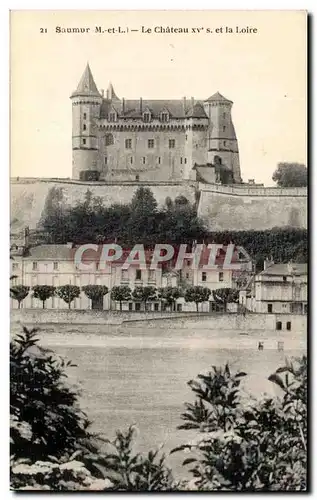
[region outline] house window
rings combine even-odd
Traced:
[[[146,162],[146,157],[142,157],[141,160],[142,164],[145,164]]]
[[[133,311],[133,303],[131,302],[129,302],[128,308],[129,306],[129,311]]]
[[[83,124],[83,129],[85,132],[86,128],[86,124]]]
[[[112,134],[107,134],[105,137],[105,142],[106,146],[113,145],[114,143],[114,139]]]
[[[129,275],[128,270],[122,270],[121,273],[121,281],[128,281],[129,279]]]
[[[105,165],[107,165],[107,156],[105,156],[104,161]]]
[[[161,157],[158,157],[158,164],[161,164]]]
[[[141,280],[142,274],[141,270],[137,269],[136,272],[136,280]]]
[[[169,149],[174,149],[175,147],[175,140],[173,139],[169,139]]]
[[[159,305],[160,304],[156,303],[154,305],[154,311],[159,311]]]
[[[286,328],[289,332],[291,329],[291,323],[289,320],[286,324]]]
[[[135,311],[140,311],[141,309],[141,304],[139,303],[135,303]]]
[[[126,139],[125,142],[125,148],[127,149],[131,149],[132,147],[132,139]]]
[[[87,117],[87,115],[85,112],[83,115],[83,116],[84,121]]]
[[[108,121],[112,122],[116,121],[116,113],[110,113],[108,117]]]
[[[202,281],[205,282],[206,282],[207,278],[207,273],[206,272],[202,272]]]
[[[224,281],[224,273],[223,272],[219,272],[219,281]]]
[[[155,271],[156,270],[150,270],[149,273],[149,281],[155,281],[155,276],[156,278]]]
[[[287,281],[287,277],[285,276],[283,276],[283,282],[286,282]]]
[[[33,262],[32,264],[32,268],[33,272],[35,270],[37,270],[38,266],[37,267],[37,262]]]
[[[178,303],[180,304],[177,304],[177,312],[181,312],[182,310],[182,304]]]
[[[161,121],[163,122],[167,122],[169,119],[169,114],[165,112],[163,113],[161,113]]]
[[[138,181],[139,181],[139,175],[137,173],[135,180]]]
[[[308,310],[308,305],[306,304],[304,304],[304,314],[307,314]]]
[[[148,139],[148,147],[149,149],[153,149],[154,147],[154,139]]]
[[[13,263],[12,266],[12,270],[17,270],[19,266],[18,263]]]
[[[143,121],[148,123],[149,122],[151,121],[151,114],[147,112],[148,113],[143,113]]]
[[[83,145],[86,145],[86,139],[83,139]]]
[[[189,279],[189,273],[186,273],[186,279]]]
[[[268,313],[272,313],[273,309],[273,304],[268,304],[267,307],[267,311]]]
[[[58,262],[54,262],[53,267],[54,270],[58,270]]]
[[[277,323],[276,321],[276,330],[282,330],[282,322],[278,321]]]

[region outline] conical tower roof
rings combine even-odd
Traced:
[[[110,81],[107,91],[107,98],[110,100],[115,100],[119,101],[120,100],[116,94],[113,87],[112,83]]]
[[[72,97],[84,95],[82,96],[96,96],[101,97],[94,80],[89,64],[87,63],[85,70],[81,78],[77,87],[76,91],[72,93]]]
[[[217,91],[217,92],[208,98],[205,102],[215,101],[222,102],[226,102],[231,103],[233,102],[226,98],[221,94]]]

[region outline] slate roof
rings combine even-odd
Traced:
[[[49,244],[41,245],[29,248],[28,254],[25,258],[29,260],[52,260],[56,261],[61,260],[72,260],[73,256],[72,251],[67,245]]]
[[[87,65],[77,87],[76,91],[72,93],[72,97],[84,95],[82,96],[96,96],[101,97],[96,85],[92,74],[88,62]]]
[[[203,105],[203,101],[196,101],[193,107],[190,101],[187,101],[185,107],[183,99],[177,100],[150,100],[142,99],[142,114],[140,110],[140,99],[134,100],[124,100],[124,106],[125,110],[122,114],[122,101],[119,103],[104,99],[101,106],[100,114],[100,118],[107,118],[111,107],[117,109],[119,115],[129,118],[136,118],[141,117],[144,111],[149,110],[153,118],[158,118],[160,114],[165,111],[169,113],[171,118],[183,118],[187,117],[208,118],[204,111]]]
[[[307,264],[296,263],[292,263],[291,265],[294,271],[295,272],[290,272],[289,265],[290,264],[280,263],[276,263],[278,264],[273,264],[266,269],[261,272],[260,275],[283,276],[290,276],[294,274],[305,275],[307,275]]]
[[[232,101],[231,101],[223,96],[223,95],[218,92],[216,92],[216,93],[209,97],[206,101],[207,102],[216,101],[221,102],[225,101],[226,102],[232,103]]]

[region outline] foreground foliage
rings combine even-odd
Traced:
[[[197,433],[196,437],[173,451],[191,454],[183,463],[184,467],[190,466],[183,480],[175,481],[163,455],[159,450],[152,450],[143,455],[134,451],[136,430],[131,426],[126,433],[117,431],[115,439],[111,441],[90,432],[90,422],[79,406],[79,392],[68,385],[66,372],[72,365],[50,352],[39,347],[36,330],[25,329],[13,339],[10,345],[11,391],[10,411],[11,461],[11,485],[14,490],[93,491],[103,490],[122,491],[169,491],[174,490],[223,491],[302,491],[306,489],[307,451],[307,366],[305,357],[286,363],[268,378],[281,394],[277,397],[263,397],[260,401],[244,395],[243,382],[246,376],[245,372],[232,373],[228,364],[223,368],[212,367],[211,371],[189,382],[195,401],[186,404],[181,429]]]

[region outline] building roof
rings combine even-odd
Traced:
[[[77,87],[76,91],[72,93],[72,97],[84,95],[82,96],[96,96],[101,97],[96,85],[91,71],[88,62],[87,65]]]
[[[277,276],[290,276],[295,274],[300,275],[307,275],[307,264],[295,263],[278,263],[271,265],[266,269],[259,273],[260,275]]]
[[[100,112],[100,118],[107,118],[110,110],[113,107],[117,109],[119,115],[129,118],[140,118],[145,111],[149,111],[153,118],[158,118],[162,112],[168,112],[171,118],[207,118],[203,105],[203,101],[196,101],[193,106],[190,101],[184,101],[183,99],[177,100],[147,100],[143,99],[131,100],[124,100],[124,111],[123,108],[123,101],[119,101],[116,95],[112,100],[108,99],[103,99]]]
[[[233,102],[226,98],[221,94],[217,91],[216,93],[209,97],[206,101],[207,102],[217,101],[218,102],[226,102],[231,103]]]
[[[120,100],[116,94],[113,87],[112,83],[110,81],[107,91],[107,95],[109,100],[120,101]]]
[[[41,260],[52,260],[56,261],[61,260],[72,260],[73,256],[72,253],[72,249],[66,245],[50,244],[46,244],[32,247],[28,250],[28,254],[24,257],[27,259],[36,261]]]
[[[189,109],[186,114],[186,117],[201,118],[208,118],[206,114],[203,106],[202,103],[198,102],[194,105],[194,106]]]

